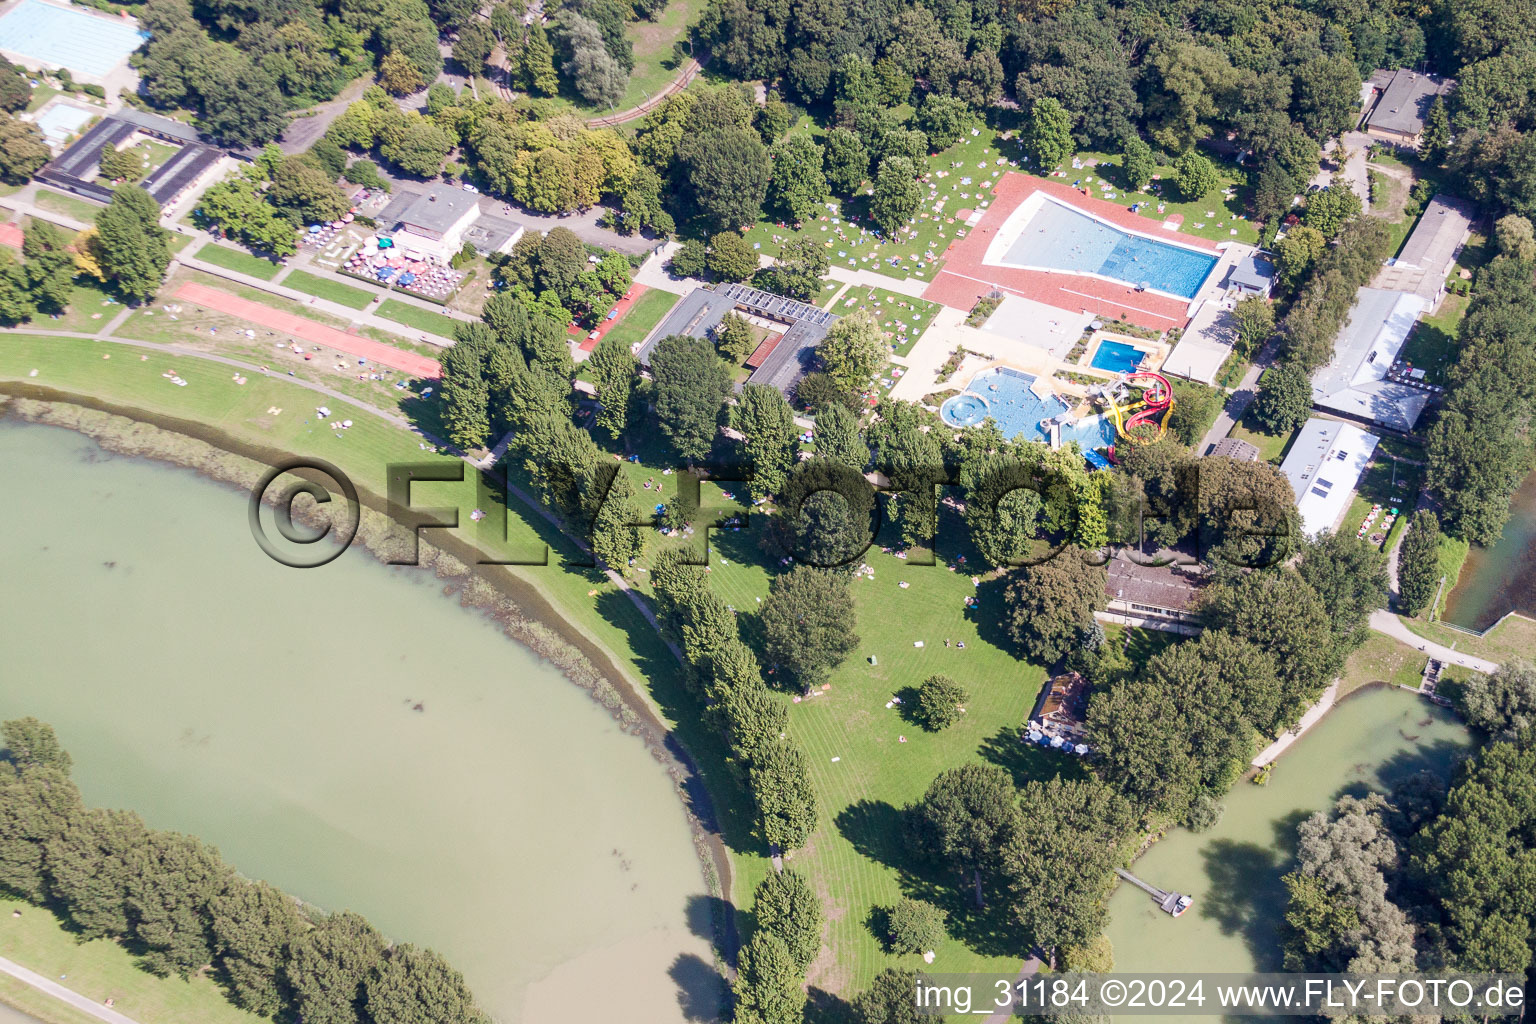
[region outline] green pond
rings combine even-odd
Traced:
[[[1443,617],[1447,622],[1478,631],[1487,630],[1510,611],[1536,617],[1536,471],[1528,476],[1512,498],[1509,518],[1498,540],[1490,547],[1472,547],[1457,584],[1447,597]]]
[[[424,571],[386,568],[358,549],[315,571],[284,568],[263,555],[248,532],[245,495],[174,467],[104,454],[94,443],[65,430],[0,422],[0,525],[0,622],[5,622],[7,683],[0,690],[0,718],[33,715],[54,724],[75,760],[75,775],[88,803],[137,810],[153,826],[190,832],[213,842],[236,868],[326,908],[360,911],[392,939],[435,947],[464,972],[482,1005],[499,1021],[611,1022],[614,994],[622,993],[627,1019],[662,1022],[709,1018],[718,1005],[701,869],[675,787],[637,738],[627,735],[588,696],[482,616],[460,609]]]
[[[1405,691],[1382,687],[1359,692],[1340,703],[1278,760],[1266,787],[1240,781],[1225,800],[1227,811],[1216,826],[1200,835],[1177,829],[1133,864],[1133,872],[1153,885],[1194,895],[1194,906],[1177,920],[1161,911],[1144,892],[1122,883],[1111,899],[1108,934],[1113,944],[1117,972],[1244,972],[1281,970],[1280,929],[1287,901],[1281,876],[1293,868],[1297,825],[1313,812],[1326,809],[1342,794],[1382,791],[1413,772],[1429,768],[1448,780],[1457,757],[1468,749],[1469,733],[1447,712]]]

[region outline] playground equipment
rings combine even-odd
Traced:
[[[1165,435],[1173,404],[1172,390],[1169,381],[1160,374],[1148,371],[1134,371],[1110,387],[1094,389],[1091,394],[1105,404],[1116,428],[1117,435],[1132,444],[1144,443],[1146,439],[1130,432],[1134,427],[1155,423],[1159,429],[1155,440],[1161,440]]]

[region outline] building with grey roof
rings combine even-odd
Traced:
[[[1315,416],[1304,423],[1280,468],[1295,494],[1304,534],[1311,537],[1336,526],[1347,508],[1361,476],[1369,464],[1380,438],[1351,424]]]
[[[1453,80],[1404,69],[1391,74],[1376,103],[1365,119],[1365,129],[1368,134],[1416,148],[1427,115],[1435,98],[1449,93],[1456,86]],[[1373,76],[1373,81],[1386,80]]]
[[[1225,283],[1225,288],[1234,289],[1246,296],[1256,296],[1268,298],[1272,289],[1276,273],[1274,263],[1253,253],[1240,259],[1232,266]]]
[[[1258,461],[1260,452],[1258,448],[1250,442],[1236,438],[1226,437],[1216,442],[1206,456],[1228,457],[1239,461]]]
[[[1332,359],[1312,375],[1313,407],[1404,433],[1411,432],[1432,391],[1397,380],[1392,370],[1409,332],[1426,306],[1422,298],[1414,293],[1362,287],[1336,342]]]
[[[439,183],[428,185],[421,193],[407,193],[400,196],[383,211],[380,223],[393,225],[395,244],[407,250],[416,250],[444,263],[462,248],[466,232],[479,216],[478,195],[458,188]]]
[[[771,385],[787,395],[814,365],[814,351],[838,317],[816,306],[740,284],[727,284],[697,288],[682,298],[636,353],[642,366],[648,368],[652,350],[660,339],[675,334],[708,338],[726,315],[735,310],[786,325],[781,337],[771,346],[761,346],[753,355],[758,361],[746,383]]]
[[[99,203],[110,203],[113,189],[110,184],[97,181],[102,155],[109,147],[117,151],[128,148],[145,135],[175,145],[178,151],[138,183],[163,208],[172,203],[197,182],[225,156],[225,151],[199,141],[197,134],[189,126],[129,108],[125,108],[100,120],[54,160],[45,165],[35,176],[40,182]]]
[[[1106,621],[1143,628],[1150,628],[1190,635],[1201,631],[1200,618],[1196,608],[1205,577],[1199,567],[1179,564],[1145,565],[1123,552],[1108,560],[1105,589],[1108,605],[1106,611],[1095,616]]]
[[[1373,287],[1414,293],[1424,299],[1426,311],[1436,309],[1445,292],[1445,281],[1470,233],[1476,214],[1476,205],[1466,201],[1438,194],[1431,199],[1397,257],[1386,266],[1372,283]]]

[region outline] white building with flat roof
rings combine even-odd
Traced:
[[[1303,425],[1281,466],[1295,494],[1304,533],[1309,537],[1335,528],[1343,516],[1380,440],[1377,436],[1345,422],[1314,417]]]
[[[462,248],[466,232],[479,216],[478,195],[442,184],[431,184],[399,212],[394,234],[395,244],[409,251],[414,249],[444,264]]]
[[[1331,361],[1312,375],[1313,406],[1352,418],[1405,433],[1412,430],[1429,399],[1430,391],[1396,380],[1389,375],[1411,330],[1426,306],[1424,298],[1414,293],[1366,287],[1360,290],[1336,343]]]

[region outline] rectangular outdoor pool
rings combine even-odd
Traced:
[[[1028,219],[1002,261],[1015,266],[1094,274],[1128,284],[1185,298],[1193,298],[1218,262],[1216,255],[1122,231],[1083,212],[1042,196],[1037,210]]]
[[[148,38],[132,19],[107,17],[38,0],[24,0],[0,19],[0,49],[24,56],[54,67],[65,67],[76,73],[95,78],[105,77]]]
[[[1139,348],[1125,343],[1107,339],[1101,341],[1090,363],[1092,367],[1116,373],[1127,374],[1136,370],[1141,364],[1144,354]]]

